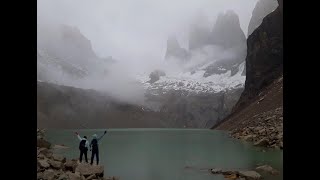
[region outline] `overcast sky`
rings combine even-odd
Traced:
[[[66,24],[78,27],[83,34],[91,41],[94,50],[100,57],[112,56],[116,59],[123,61],[140,62],[162,61],[165,53],[167,37],[171,34],[175,34],[183,47],[188,48],[188,33],[189,27],[195,17],[200,12],[206,15],[210,26],[212,27],[216,18],[218,13],[231,9],[239,15],[241,27],[246,35],[250,17],[257,0],[38,0],[38,23]]]

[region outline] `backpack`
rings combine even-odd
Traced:
[[[98,148],[98,144],[97,139],[93,139],[91,143],[93,149],[97,149]]]
[[[83,139],[83,141],[82,139],[79,145],[79,150],[83,150],[87,149],[85,145],[86,144],[86,140]]]

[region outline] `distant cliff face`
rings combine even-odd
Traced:
[[[236,109],[246,104],[260,92],[264,88],[274,81],[278,77],[283,74],[283,23],[282,4],[282,0],[280,0],[278,8],[264,18],[260,26],[248,37],[247,44],[246,71],[246,76],[245,89],[240,98],[235,108]]]
[[[90,75],[95,74],[106,75],[109,71],[108,67],[116,61],[112,57],[104,58],[97,57],[93,50],[91,43],[80,31],[78,28],[64,25],[38,25],[37,30],[37,79],[43,81],[56,83],[70,85],[70,82],[86,78]]]
[[[65,59],[70,63],[76,64],[83,67],[89,67],[93,60],[98,58],[94,52],[91,43],[80,31],[77,27],[73,27],[65,25],[47,26],[42,25],[38,25],[37,42],[37,47],[51,56],[61,59]]]
[[[245,45],[246,41],[246,37],[240,26],[240,22],[238,16],[234,11],[230,10],[223,14],[219,14],[213,29],[212,31],[211,40],[211,44],[219,45],[224,47],[227,48],[231,48],[237,46],[241,46]]]
[[[165,59],[174,58],[179,59],[177,60],[182,60],[184,61],[189,59],[190,57],[190,56],[189,52],[185,49],[180,47],[180,46],[175,36],[170,36],[167,41],[167,48],[166,52]]]
[[[263,18],[276,9],[278,6],[277,0],[259,0],[256,4],[256,5],[252,13],[252,15],[248,28],[248,37],[262,22]]]

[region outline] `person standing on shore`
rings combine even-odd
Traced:
[[[104,134],[99,137],[98,137],[96,133],[95,135],[94,133],[93,138],[90,144],[90,151],[92,151],[91,159],[91,163],[90,163],[92,166],[93,162],[94,156],[96,156],[96,162],[98,166],[99,162],[99,151],[98,144],[99,140],[101,140],[103,136],[108,132],[106,131],[104,131]]]
[[[82,139],[77,131],[76,133],[75,131],[75,133],[80,141],[79,147],[80,153],[80,164],[82,161],[83,154],[85,157],[85,162],[88,163],[87,153],[89,148],[89,141],[88,141],[86,136],[85,135]]]

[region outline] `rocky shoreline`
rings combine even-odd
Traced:
[[[273,175],[279,175],[280,172],[277,170],[268,165],[258,166],[255,170],[231,170],[216,168],[210,169],[210,172],[215,175],[222,175],[226,178],[228,179],[239,180],[256,180],[263,179],[262,175],[257,172],[258,171],[261,173],[267,173]]]
[[[119,177],[104,177],[104,165],[91,165],[87,163],[79,163],[77,159],[72,159],[70,160],[63,156],[52,152],[52,144],[46,140],[45,141],[44,134],[44,130],[37,129],[37,179],[40,180],[119,180]]]
[[[284,108],[280,107],[273,110],[265,112],[255,115],[252,121],[245,121],[237,128],[231,131],[230,135],[234,138],[250,142],[253,142],[255,146],[259,146],[277,149],[283,149],[283,109]],[[257,102],[263,101],[263,97]]]

